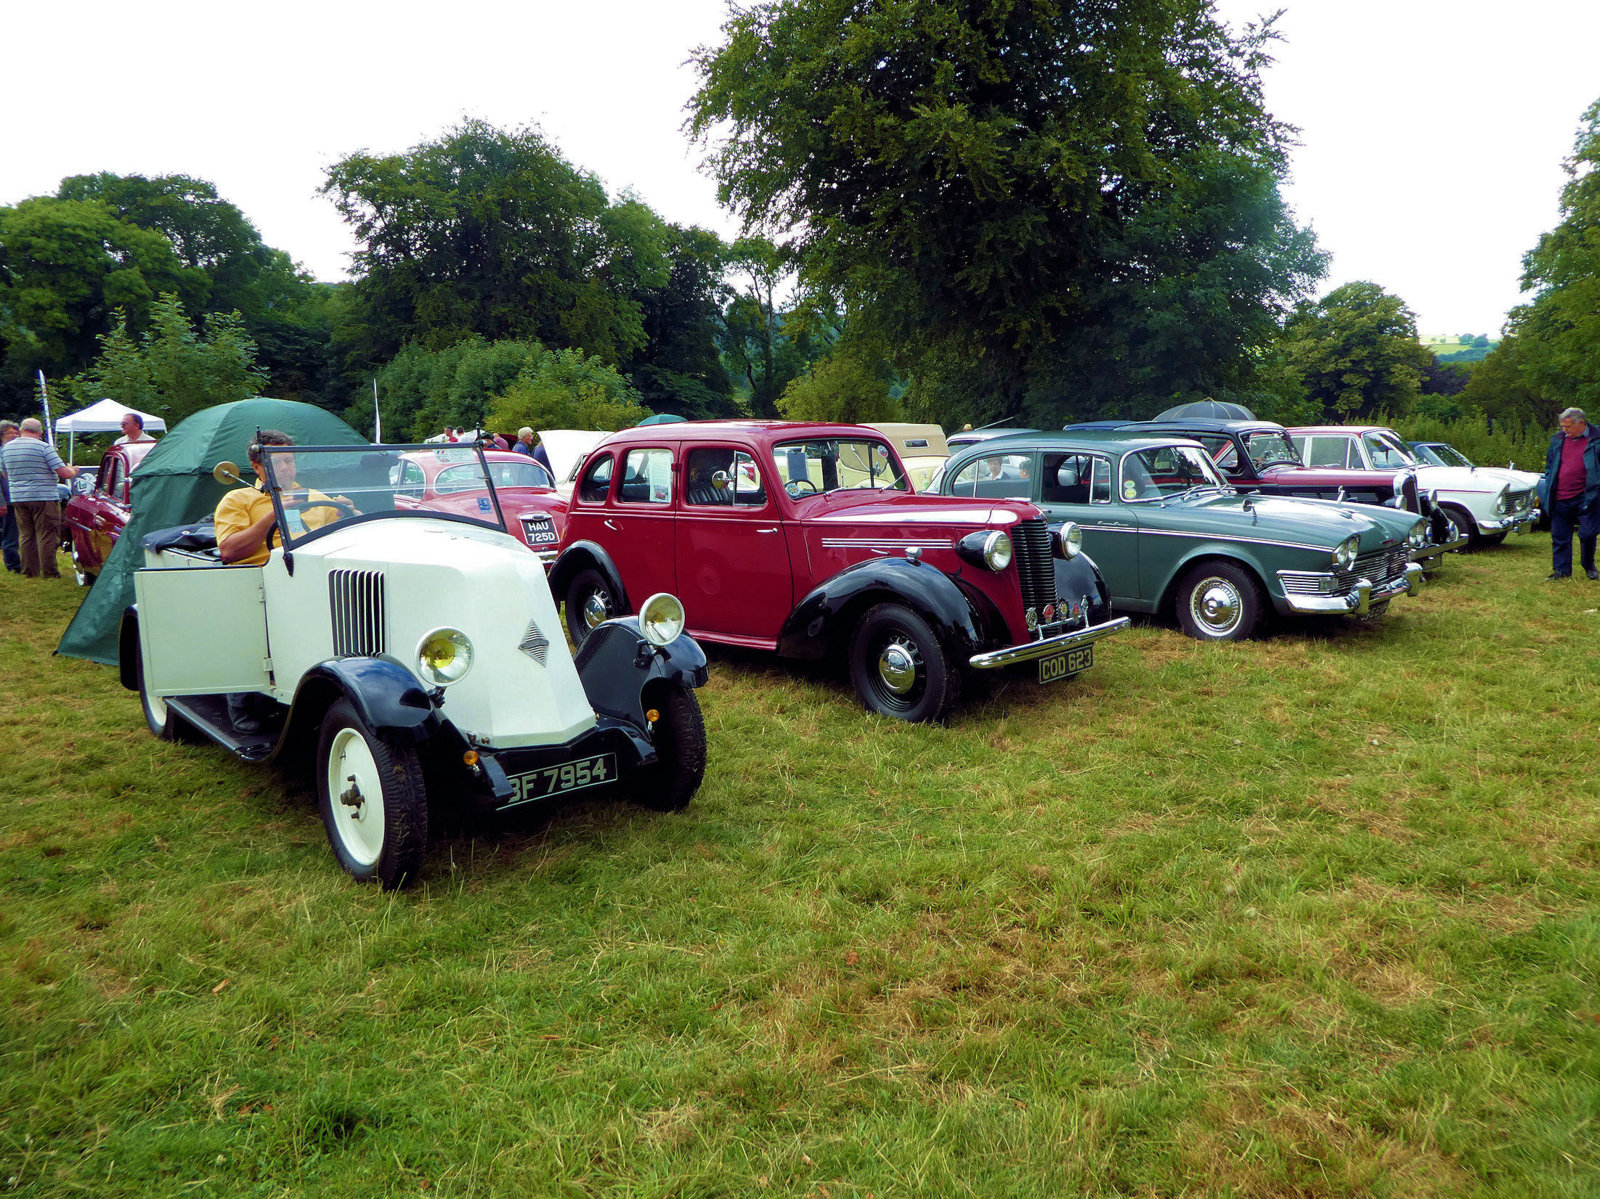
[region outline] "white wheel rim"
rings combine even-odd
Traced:
[[[381,777],[371,750],[362,734],[357,729],[346,727],[336,733],[329,748],[326,780],[334,830],[341,844],[353,861],[362,866],[374,866],[382,852],[385,820]]]
[[[146,708],[150,721],[157,726],[164,727],[167,719],[167,705],[164,698],[146,692],[145,697]]]

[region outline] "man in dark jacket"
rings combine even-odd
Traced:
[[[1600,429],[1588,423],[1583,409],[1568,408],[1559,415],[1561,431],[1551,438],[1541,487],[1550,504],[1552,539],[1552,570],[1548,580],[1570,579],[1572,571],[1572,538],[1576,528],[1581,550],[1581,565],[1590,580],[1600,580],[1595,559],[1596,539],[1600,532]]]

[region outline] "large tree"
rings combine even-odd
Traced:
[[[1424,374],[1433,364],[1432,354],[1419,343],[1415,316],[1400,298],[1389,294],[1376,284],[1362,281],[1343,285],[1316,302],[1301,305],[1286,325],[1281,351],[1288,370],[1296,376],[1325,419],[1339,421],[1372,416],[1381,411],[1397,417],[1409,413],[1420,393]]]
[[[692,104],[691,130],[712,142],[710,161],[724,198],[752,230],[771,235],[802,269],[804,282],[844,298],[852,333],[887,346],[925,408],[942,396],[974,416],[1128,406],[1248,384],[1254,347],[1272,338],[1277,321],[1324,267],[1309,235],[1295,227],[1277,192],[1289,131],[1264,112],[1258,87],[1267,30],[1235,37],[1214,17],[1209,0],[991,0],[774,0],[737,11],[724,27],[725,44],[696,52],[703,83]]]
[[[1524,258],[1523,289],[1535,292],[1532,301],[1514,310],[1508,324],[1518,343],[1522,383],[1555,410],[1572,404],[1600,412],[1600,104],[1599,100],[1585,112],[1572,155],[1564,165],[1569,178],[1561,193],[1561,221]],[[1541,414],[1546,423],[1554,424],[1554,411]]]

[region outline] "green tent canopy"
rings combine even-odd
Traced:
[[[274,429],[287,433],[299,445],[364,445],[367,440],[337,416],[313,405],[261,396],[201,410],[178,424],[150,451],[132,474],[132,514],[55,652],[110,665],[118,664],[118,633],[123,612],[134,602],[133,573],[144,564],[142,540],[147,533],[202,520],[230,488],[213,480],[211,471],[221,460],[233,461],[248,479],[248,449],[258,429]]]

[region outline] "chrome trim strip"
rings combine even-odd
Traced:
[[[1062,650],[1093,643],[1130,625],[1130,618],[1120,617],[1095,626],[1045,639],[972,656],[967,664],[975,669],[986,670],[1048,657]]]
[[[1336,546],[1311,544],[1225,534],[1202,533],[1190,531],[1153,529],[1142,527],[1094,524],[1087,522],[1077,522],[1086,530],[1099,530],[1138,533],[1149,536],[1161,536],[1189,538],[1201,542],[1227,542],[1309,550],[1331,555]]]

